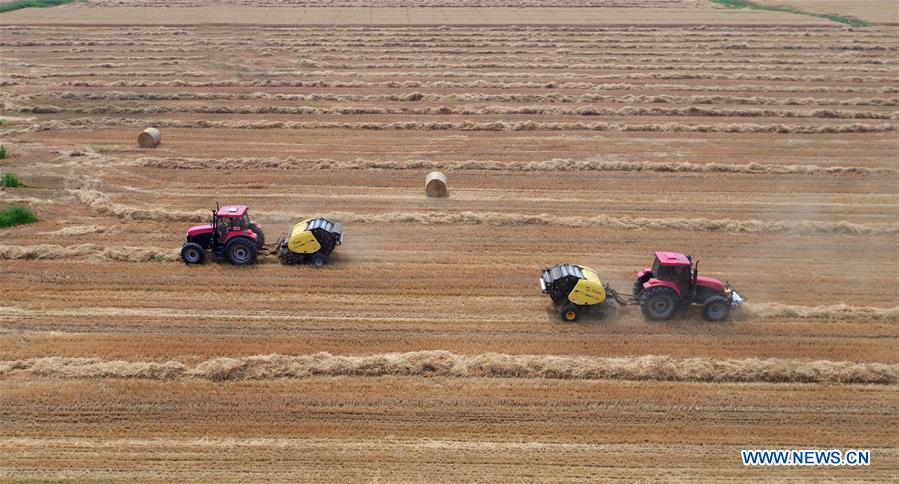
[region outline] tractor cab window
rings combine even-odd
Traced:
[[[230,229],[230,225],[227,218],[219,217],[216,221],[216,225],[218,234],[217,234],[220,241],[225,239]]]
[[[678,266],[676,267],[672,267],[673,271],[671,281],[678,285],[678,287],[683,297],[685,297],[690,294],[690,290],[692,283],[692,278],[691,271],[689,266]]]
[[[248,227],[248,223],[245,223],[246,214],[243,218],[231,218],[229,225],[231,228],[231,230],[240,231],[246,230]]]
[[[688,279],[690,274],[688,266],[663,266],[657,263],[653,267],[653,271],[654,277],[660,280],[671,281],[679,281]]]
[[[672,267],[668,266],[663,266],[657,259],[653,265],[652,270],[654,277],[661,280],[670,280],[673,276]]]

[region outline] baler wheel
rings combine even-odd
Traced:
[[[575,322],[579,319],[580,313],[580,308],[573,304],[564,304],[560,310],[560,316],[563,321],[570,322]]]
[[[327,264],[327,256],[321,253],[317,252],[311,255],[310,260],[311,264],[316,267],[321,267]]]

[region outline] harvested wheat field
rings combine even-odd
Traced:
[[[96,480],[509,481],[824,479],[882,480],[899,473],[899,351],[899,94],[896,26],[851,27],[815,15],[732,8],[698,0],[476,1],[121,2],[104,0],[4,13],[0,19],[0,141],[6,153],[0,168],[24,185],[0,191],[0,210],[16,205],[31,208],[40,221],[0,230],[0,478]],[[625,295],[656,250],[681,251],[700,258],[702,274],[731,282],[748,301],[725,322],[705,322],[697,306],[666,322],[647,322],[637,306],[564,324],[537,282],[542,269],[565,261],[587,265]],[[189,226],[207,222],[216,203],[246,204],[272,243],[299,221],[316,215],[343,222],[346,236],[327,266],[285,265],[265,253],[249,268],[220,261],[187,267],[178,255]],[[746,467],[740,449],[870,449],[870,466]],[[448,197],[427,197],[424,178],[435,170],[447,175]],[[145,146],[137,140],[147,127],[160,130]]]

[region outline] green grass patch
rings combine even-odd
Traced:
[[[9,188],[16,188],[24,186],[15,174],[8,173],[8,174],[3,175],[2,180],[2,186]]]
[[[6,158],[7,157],[7,153],[5,147],[1,145],[0,146],[0,160],[2,160]]]
[[[713,2],[724,6],[728,8],[744,8],[761,9],[761,7],[748,1],[742,0],[710,0]]]
[[[20,225],[33,223],[38,221],[37,217],[30,208],[16,205],[8,208],[0,212],[0,228],[5,228]]]
[[[770,6],[760,5],[748,0],[709,0],[712,2],[728,8],[739,9],[747,8],[754,10],[764,10],[784,12],[802,15],[812,16],[849,25],[853,27],[864,27],[872,25],[868,22],[851,16],[813,13],[785,6]]]
[[[27,8],[42,8],[55,6],[70,3],[75,0],[18,0],[0,5],[0,13]]]
[[[871,23],[855,17],[842,15],[814,14],[810,14],[833,21],[849,25],[853,27],[866,27],[871,25]]]

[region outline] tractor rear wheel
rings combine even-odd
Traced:
[[[186,264],[191,265],[202,264],[205,259],[205,250],[200,244],[192,242],[188,242],[181,248],[181,258]]]
[[[254,263],[256,258],[256,248],[254,243],[247,238],[243,237],[239,237],[230,240],[226,245],[225,252],[228,259],[233,265],[240,266],[249,265]]]
[[[714,296],[707,299],[703,306],[703,316],[708,321],[720,321],[724,320],[728,317],[730,310],[730,303],[728,299],[722,296]]]
[[[579,319],[580,313],[580,308],[573,304],[564,304],[560,310],[560,316],[563,321],[570,322],[575,322]]]
[[[312,265],[316,267],[321,267],[327,264],[328,259],[326,255],[321,253],[317,252],[312,254],[309,260]]]
[[[249,228],[256,236],[256,245],[258,250],[261,250],[265,245],[265,238],[263,230],[256,224],[250,224]]]
[[[663,287],[653,287],[644,291],[641,302],[641,308],[643,313],[648,319],[656,321],[667,320],[673,316],[677,308],[679,299],[676,292],[672,288],[661,286]]]

